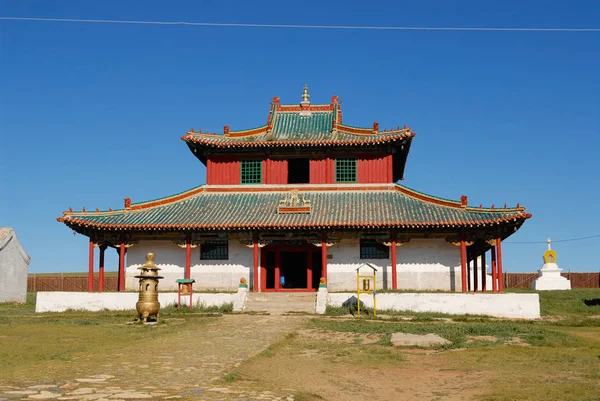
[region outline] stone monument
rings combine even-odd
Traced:
[[[570,280],[560,275],[562,269],[559,268],[556,262],[556,252],[551,249],[551,240],[549,237],[547,241],[548,245],[548,249],[543,256],[544,264],[540,270],[538,270],[538,277],[530,283],[530,288],[536,290],[571,290],[571,285]]]

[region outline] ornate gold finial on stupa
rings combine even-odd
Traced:
[[[304,84],[302,97],[303,99],[302,103],[304,104],[308,104],[310,103],[309,100],[310,96],[308,92],[308,88],[307,84]]]
[[[551,249],[551,240],[549,237],[547,240],[548,248],[548,250],[544,253],[543,258],[545,264],[552,263],[556,263],[556,257],[557,255],[555,251]]]

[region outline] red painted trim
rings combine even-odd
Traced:
[[[121,236],[120,250],[119,255],[119,274],[118,291],[125,291],[125,251],[126,253],[125,244],[125,235],[124,232]]]
[[[477,273],[478,265],[478,260],[476,255],[473,261],[473,263],[474,268],[473,269],[473,291],[477,293],[479,288],[478,281],[479,278]]]
[[[105,283],[104,272],[105,274],[105,255],[106,245],[102,245],[101,247],[100,245],[99,266],[99,273],[98,288],[98,292],[103,292],[104,287]]]
[[[486,278],[486,254],[484,251],[481,256],[482,256],[482,263],[481,282],[481,291],[484,292],[487,290],[486,281],[487,281]]]
[[[307,286],[306,290],[312,290],[312,263],[312,252],[313,251],[309,250],[306,252],[307,256]]]
[[[260,292],[259,283],[259,256],[258,249],[259,251],[258,242],[258,235],[256,232],[253,236],[253,273],[254,277],[253,282],[253,292]]]
[[[388,171],[388,175],[387,182],[394,182],[393,177],[393,158],[391,154],[387,156]]]
[[[397,236],[395,232],[393,234],[392,232],[391,245],[391,261],[392,283],[392,289],[396,290],[397,288],[397,253],[396,240]]]
[[[93,287],[94,265],[94,240],[95,236],[93,233],[90,235],[89,244],[89,257],[88,278],[88,292],[93,292]]]
[[[492,292],[498,292],[497,281],[497,267],[496,254],[496,250],[494,246],[492,246],[491,249],[491,263],[492,287]]]
[[[326,281],[327,284],[328,282],[327,267],[327,247],[326,245],[327,235],[326,231],[321,234],[321,246],[322,268],[322,277],[324,277]]]
[[[186,237],[186,264],[185,268],[184,277],[186,279],[190,279],[191,277],[191,234],[187,234]]]
[[[503,291],[503,278],[502,257],[502,244],[501,246],[502,241],[500,237],[496,239],[497,257],[497,273],[498,287],[498,291],[501,292]]]
[[[463,232],[462,237],[460,243],[461,268],[461,276],[462,292],[468,292],[467,274],[466,245],[464,233]]]

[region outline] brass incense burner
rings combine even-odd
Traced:
[[[147,322],[148,317],[152,316],[158,321],[160,306],[158,299],[158,280],[164,278],[158,275],[158,271],[160,268],[156,266],[154,253],[147,253],[145,263],[137,269],[141,270],[140,274],[135,276],[135,278],[139,278],[139,298],[136,304],[136,308],[138,315],[138,319]]]

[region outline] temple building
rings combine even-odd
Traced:
[[[252,291],[314,291],[323,277],[330,291],[356,289],[356,268],[368,262],[377,268],[378,281],[384,289],[400,289],[474,291],[502,291],[502,241],[515,232],[530,216],[523,207],[470,207],[464,195],[458,202],[420,193],[396,183],[403,179],[408,154],[415,134],[407,126],[380,130],[377,121],[366,129],[344,124],[339,99],[334,95],[329,104],[312,104],[306,85],[300,104],[284,105],[277,96],[272,100],[266,124],[258,128],[235,131],[226,126],[221,134],[191,130],[181,138],[206,169],[206,184],[175,195],[147,202],[133,203],[126,197],[123,210],[67,211],[57,220],[89,238],[89,291],[93,291],[94,253],[96,247],[100,253],[100,283],[104,282],[104,251],[111,246],[119,251],[119,290],[138,288],[134,277],[147,252],[154,252],[164,278],[161,282],[162,289],[176,288],[176,278],[194,278],[198,289],[236,290],[241,277],[247,279]],[[486,271],[489,265],[492,285]]]

